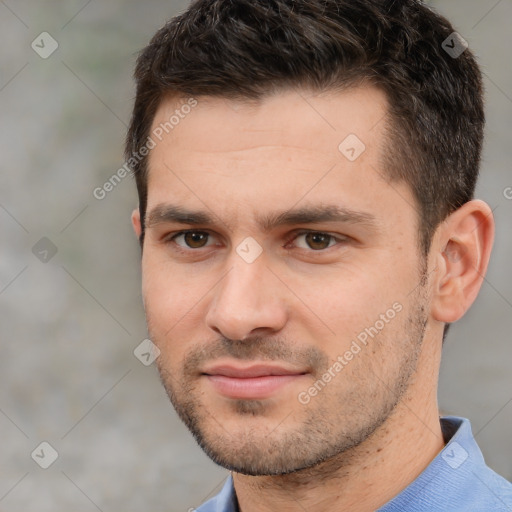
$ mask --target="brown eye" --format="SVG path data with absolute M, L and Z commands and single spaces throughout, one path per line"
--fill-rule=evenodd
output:
M 197 231 L 188 231 L 184 232 L 181 232 L 173 236 L 171 239 L 175 244 L 184 249 L 197 249 L 202 248 L 207 246 L 209 235 L 207 232 Z
M 330 235 L 323 233 L 318 233 L 312 232 L 306 234 L 305 237 L 306 242 L 311 249 L 316 250 L 320 250 L 328 248 L 333 237 Z
M 188 232 L 184 234 L 184 240 L 187 245 L 191 248 L 200 248 L 205 246 L 207 242 L 208 238 L 208 234 L 203 232 Z

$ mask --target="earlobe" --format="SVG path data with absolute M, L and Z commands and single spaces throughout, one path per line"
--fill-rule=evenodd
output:
M 140 238 L 141 231 L 140 212 L 138 207 L 132 211 L 131 220 L 133 228 L 138 239 L 139 238 Z
M 437 252 L 436 257 L 438 270 L 433 291 L 432 304 L 432 314 L 435 319 L 441 322 L 452 323 L 460 319 L 466 312 L 474 301 L 480 289 L 488 266 L 494 237 L 494 221 L 490 207 L 482 201 L 476 200 L 467 203 L 450 215 L 440 226 L 432 248 Z

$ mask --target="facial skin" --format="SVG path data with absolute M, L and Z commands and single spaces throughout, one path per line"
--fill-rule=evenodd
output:
M 350 510 L 374 510 L 394 496 L 422 471 L 443 446 L 438 417 L 436 394 L 443 324 L 461 317 L 477 295 L 492 243 L 492 216 L 486 204 L 473 200 L 439 226 L 427 261 L 418 253 L 418 215 L 412 194 L 405 183 L 388 183 L 381 160 L 386 146 L 384 134 L 387 105 L 384 95 L 372 86 L 320 94 L 303 91 L 283 91 L 254 104 L 215 98 L 197 98 L 199 104 L 150 151 L 148 201 L 142 263 L 144 304 L 150 337 L 162 352 L 157 361 L 162 381 L 178 413 L 211 459 L 234 471 L 235 486 L 242 511 L 271 510 L 277 499 L 282 510 L 329 510 L 328 506 L 350 506 Z M 339 208 L 343 214 L 337 221 L 296 219 L 287 224 L 272 222 L 282 214 L 304 209 L 322 211 Z M 350 134 L 356 134 L 367 149 L 351 162 L 337 147 Z M 169 207 L 206 214 L 212 222 L 171 221 Z M 153 127 L 166 122 L 183 100 L 169 98 L 158 108 Z M 141 232 L 138 209 L 131 216 L 136 233 Z M 364 343 L 354 341 L 364 332 L 373 332 Z M 262 251 L 251 263 L 242 256 L 253 256 L 258 246 Z M 266 487 L 266 498 L 250 498 Z M 335 491 L 319 490 L 319 482 Z M 282 375 L 261 377 L 261 373 Z

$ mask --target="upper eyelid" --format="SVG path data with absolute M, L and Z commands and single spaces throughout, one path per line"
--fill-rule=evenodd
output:
M 301 229 L 299 228 L 286 236 L 286 244 L 290 243 L 298 237 L 302 235 L 313 233 L 327 235 L 340 242 L 351 238 L 346 235 L 336 234 L 332 234 L 331 232 L 311 229 Z M 215 233 L 207 229 L 188 229 L 175 232 L 171 233 L 163 238 L 164 241 L 172 241 L 179 236 L 189 233 L 206 233 L 210 236 L 215 236 Z M 195 249 L 189 248 L 192 250 L 199 250 Z
M 213 233 L 208 230 L 194 229 L 190 229 L 188 230 L 183 230 L 176 232 L 174 232 L 170 234 L 163 237 L 164 242 L 165 241 L 171 241 L 173 240 L 179 236 L 184 235 L 190 233 L 205 233 L 212 237 Z
M 290 236 L 297 236 L 303 234 L 313 233 L 330 235 L 334 238 L 340 237 L 343 238 L 348 238 L 348 235 L 334 234 L 328 231 L 319 230 L 311 229 L 301 229 L 299 228 L 293 231 L 292 231 Z M 173 238 L 180 235 L 190 233 L 206 233 L 209 235 L 216 235 L 216 233 L 207 229 L 187 229 L 183 230 L 177 231 L 164 236 L 164 238 Z
M 337 233 L 333 233 L 329 231 L 316 230 L 312 229 L 299 229 L 292 232 L 292 237 L 296 237 L 303 234 L 308 234 L 313 233 L 318 234 L 322 234 L 330 236 L 333 238 L 338 239 L 347 239 L 350 237 L 347 235 L 345 235 Z

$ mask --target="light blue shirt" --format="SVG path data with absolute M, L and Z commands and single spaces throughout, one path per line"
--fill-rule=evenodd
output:
M 446 417 L 441 419 L 441 423 L 445 439 L 449 441 L 445 447 L 419 476 L 398 495 L 378 510 L 379 512 L 512 512 L 512 484 L 497 474 L 486 465 L 481 452 L 473 436 L 469 419 L 454 417 Z M 196 512 L 239 512 L 237 501 L 231 476 L 230 476 L 219 494 L 198 508 Z

